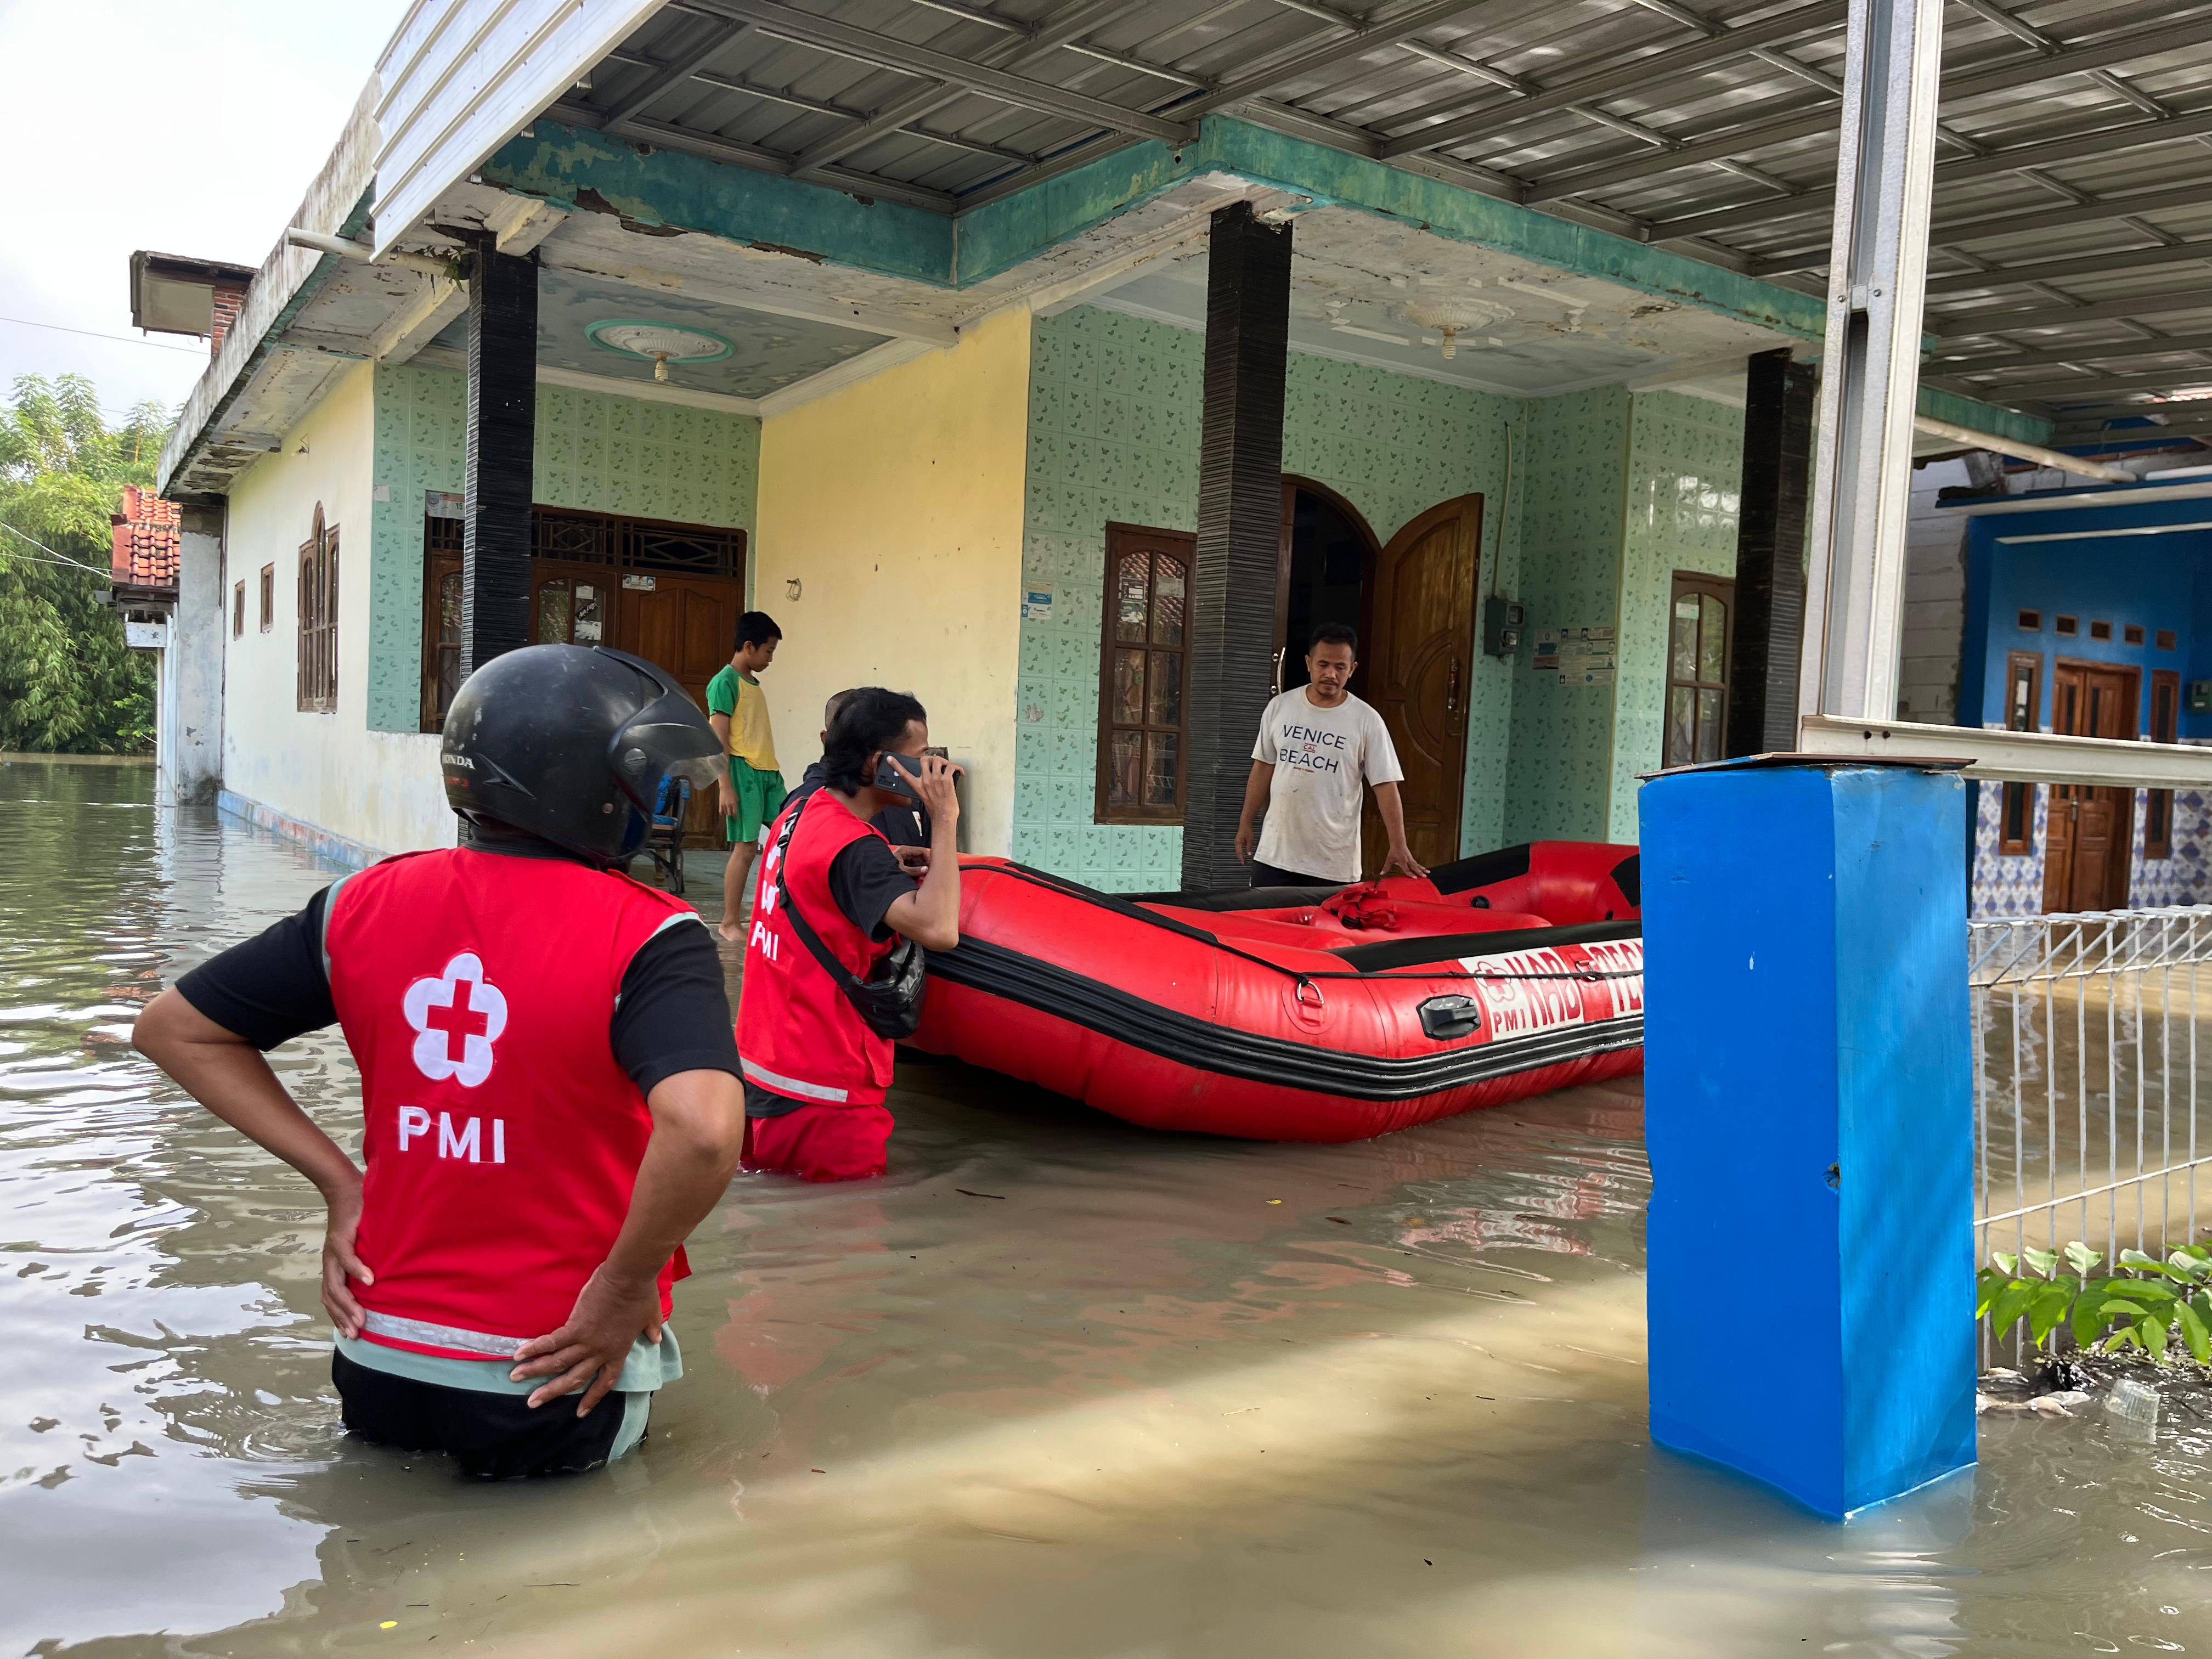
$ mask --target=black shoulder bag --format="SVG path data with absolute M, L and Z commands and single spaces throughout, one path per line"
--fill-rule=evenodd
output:
M 898 1042 L 910 1036 L 918 1029 L 926 984 L 926 953 L 914 941 L 903 937 L 866 980 L 857 977 L 830 951 L 793 901 L 783 876 L 789 841 L 809 801 L 791 814 L 777 842 L 776 898 L 803 944 L 835 982 L 869 1029 L 881 1037 Z

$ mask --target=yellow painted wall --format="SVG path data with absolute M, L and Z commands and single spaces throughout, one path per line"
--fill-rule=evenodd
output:
M 1031 326 L 1026 310 L 1015 309 L 982 322 L 957 343 L 763 422 L 753 602 L 775 617 L 785 634 L 775 664 L 764 676 L 783 771 L 791 783 L 817 755 L 821 706 L 836 690 L 872 683 L 913 692 L 929 710 L 931 738 L 969 766 L 963 837 L 970 852 L 1005 854 L 1012 848 L 1020 592 Z M 787 582 L 798 578 L 802 596 L 788 599 Z

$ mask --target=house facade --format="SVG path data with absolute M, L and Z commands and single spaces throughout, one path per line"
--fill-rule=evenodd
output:
M 1243 774 L 1259 704 L 1298 678 L 1305 631 L 1327 617 L 1361 629 L 1363 679 L 1406 757 L 1416 852 L 1431 862 L 1534 838 L 1635 841 L 1638 775 L 1723 753 L 1744 629 L 1794 654 L 1784 628 L 1736 603 L 1747 441 L 1784 415 L 1750 403 L 1752 358 L 1807 351 L 1824 320 L 1818 296 L 1225 112 L 952 208 L 568 121 L 556 97 L 466 157 L 409 148 L 395 76 L 416 74 L 429 46 L 401 40 L 240 306 L 163 460 L 163 490 L 185 507 L 184 608 L 205 610 L 196 649 L 228 806 L 351 859 L 451 841 L 435 758 L 437 720 L 469 663 L 528 639 L 617 645 L 659 660 L 696 691 L 726 657 L 738 611 L 769 610 L 786 640 L 765 684 L 788 772 L 805 764 L 830 693 L 870 682 L 913 690 L 969 775 L 966 842 L 1109 889 L 1155 890 L 1191 880 L 1190 837 L 1223 843 L 1219 781 Z M 2048 428 L 2016 412 L 1925 392 L 1923 406 L 2002 440 L 2033 441 Z M 1231 283 L 1221 250 L 1232 245 L 1273 278 Z M 1793 496 L 1802 525 L 1803 477 L 1758 481 Z

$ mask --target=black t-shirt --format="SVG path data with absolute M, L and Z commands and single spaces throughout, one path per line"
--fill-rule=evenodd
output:
M 714 1070 L 741 1075 L 720 963 L 708 931 L 703 926 L 666 927 L 638 949 L 624 975 L 608 1034 L 614 1056 L 641 1092 L 648 1092 L 665 1079 L 689 1070 Z M 337 1021 L 322 957 L 323 917 L 331 888 L 317 893 L 302 909 L 185 974 L 176 989 L 203 1015 L 264 1051 Z

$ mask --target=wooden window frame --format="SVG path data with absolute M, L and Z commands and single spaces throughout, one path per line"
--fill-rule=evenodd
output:
M 2016 617 L 2016 625 L 2020 631 L 2039 632 L 2042 628 L 2042 615 L 2041 611 L 2024 608 L 2018 611 Z
M 2176 650 L 2178 642 L 2176 631 L 2168 629 L 2156 629 L 2154 635 L 2154 649 L 2163 653 L 2169 653 Z
M 2146 633 L 2144 628 L 2139 624 L 2124 624 L 2122 631 L 2123 644 L 2139 647 L 2145 643 Z
M 261 567 L 259 576 L 259 617 L 258 631 L 265 634 L 273 631 L 274 619 L 275 566 L 273 562 Z
M 2068 637 L 2078 637 L 2080 629 L 2079 617 L 2059 613 L 2054 619 L 2054 632 L 2059 635 Z
M 1722 757 L 1726 757 L 1726 734 L 1730 699 L 1734 628 L 1736 618 L 1736 588 L 1733 577 L 1676 569 L 1671 574 L 1666 614 L 1667 627 L 1662 635 L 1665 672 L 1661 712 L 1662 767 L 1696 764 L 1694 755 L 1689 760 L 1668 760 L 1667 753 L 1672 693 L 1678 687 L 1698 692 L 1717 689 L 1721 697 Z M 1722 678 L 1717 682 L 1676 679 L 1673 672 L 1673 635 L 1674 606 L 1685 591 L 1711 595 L 1727 607 L 1722 654 Z M 1692 742 L 1694 746 L 1695 722 L 1692 719 Z
M 299 551 L 295 663 L 296 707 L 300 712 L 334 713 L 337 706 L 338 676 L 337 659 L 339 536 L 337 526 L 325 524 L 322 506 L 316 504 L 313 532 Z
M 2151 670 L 2150 741 L 2170 744 L 2177 742 L 2182 691 L 2179 670 L 2156 669 Z M 2170 859 L 2172 855 L 2173 793 L 2170 788 L 2148 791 L 2146 806 L 2144 858 Z M 2160 691 L 2169 693 L 2162 719 L 2160 708 Z
M 443 711 L 439 708 L 441 633 L 440 588 L 443 577 L 449 573 L 458 576 L 461 568 L 461 520 L 425 513 L 423 532 L 423 562 L 424 580 L 422 604 L 422 683 L 420 698 L 420 730 L 434 733 L 442 730 Z M 458 656 L 460 647 L 457 641 L 451 648 Z
M 1195 574 L 1196 536 L 1189 532 L 1110 522 L 1105 527 L 1103 565 L 1102 568 L 1098 707 L 1093 821 L 1100 824 L 1178 826 L 1184 822 L 1189 771 L 1190 597 Z M 1138 726 L 1117 725 L 1114 718 L 1114 659 L 1116 648 L 1115 576 L 1121 554 L 1133 541 L 1164 545 L 1185 564 L 1184 642 L 1177 648 L 1180 664 L 1179 722 L 1172 726 L 1153 724 L 1148 720 Z M 1176 791 L 1173 806 L 1109 805 L 1114 735 L 1117 730 L 1157 734 L 1174 733 L 1178 740 Z
M 2089 624 L 2089 638 L 2094 642 L 2108 643 L 2113 641 L 2113 624 L 2108 620 L 2092 620 Z
M 2044 658 L 2040 653 L 2013 652 L 2008 653 L 2002 708 L 2007 730 L 2035 731 L 2039 729 Z M 2005 781 L 2001 791 L 1998 853 L 2006 856 L 2021 856 L 2033 853 L 2034 836 L 2033 811 L 2035 785 Z M 2028 688 L 2025 716 L 2016 715 L 2013 690 L 2024 673 Z M 2016 823 L 2020 832 L 2016 836 L 2011 833 Z

